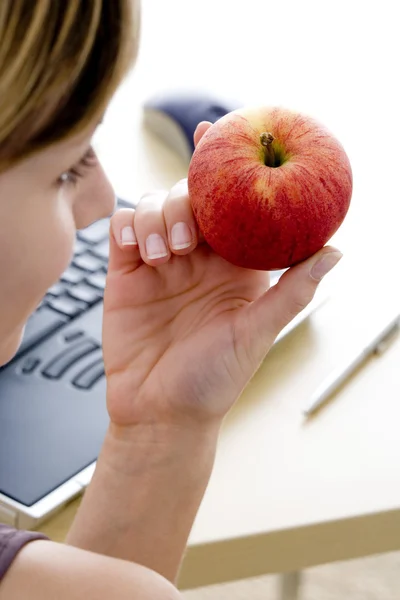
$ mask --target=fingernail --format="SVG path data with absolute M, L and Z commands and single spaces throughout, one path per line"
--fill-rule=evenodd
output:
M 184 249 L 190 246 L 192 242 L 192 235 L 190 230 L 188 226 L 185 222 L 176 222 L 172 228 L 171 233 L 171 239 L 172 247 L 176 250 Z
M 146 254 L 149 259 L 156 259 L 164 257 L 168 255 L 166 245 L 162 237 L 158 234 L 150 234 L 146 240 Z
M 312 266 L 310 273 L 311 277 L 316 280 L 319 281 L 336 265 L 343 256 L 340 251 L 333 251 L 325 254 Z
M 137 245 L 137 241 L 133 228 L 130 226 L 126 226 L 122 229 L 121 234 L 121 243 L 123 246 L 128 245 Z

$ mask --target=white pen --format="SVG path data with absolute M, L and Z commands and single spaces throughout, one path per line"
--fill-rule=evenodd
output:
M 368 356 L 374 352 L 380 353 L 385 350 L 390 340 L 400 328 L 400 314 L 398 314 L 382 327 L 368 344 L 358 351 L 343 364 L 334 370 L 322 383 L 311 396 L 308 406 L 303 411 L 304 415 L 307 417 L 313 414 L 338 388 L 355 370 L 359 366 L 366 360 Z

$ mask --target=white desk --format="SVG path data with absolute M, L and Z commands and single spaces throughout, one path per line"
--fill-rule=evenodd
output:
M 304 424 L 300 410 L 313 390 L 347 352 L 358 346 L 365 334 L 365 328 L 396 303 L 399 252 L 397 247 L 400 199 L 398 166 L 400 134 L 398 80 L 399 46 L 395 3 L 390 0 L 360 3 L 347 0 L 273 3 L 262 0 L 230 1 L 144 0 L 142 49 L 138 65 L 115 98 L 98 139 L 99 152 L 120 196 L 133 200 L 152 187 L 168 187 L 185 175 L 188 167 L 141 128 L 140 101 L 164 87 L 194 87 L 213 89 L 252 103 L 280 104 L 310 113 L 330 127 L 346 147 L 354 170 L 354 198 L 347 220 L 333 240 L 344 252 L 345 258 L 329 280 L 334 292 L 332 299 L 307 322 L 273 350 L 226 421 L 212 478 L 196 521 L 181 574 L 181 587 L 191 587 L 274 572 L 291 572 L 324 562 L 400 549 L 400 372 L 400 340 L 396 341 L 382 357 L 370 360 L 311 422 Z M 62 539 L 76 509 L 77 501 L 41 528 L 55 539 Z M 286 579 L 286 598 L 295 598 L 296 577 Z
M 399 429 L 400 415 L 400 338 L 381 357 L 371 359 L 320 413 L 307 423 L 302 420 L 301 408 L 314 388 L 344 354 L 363 337 L 363 319 L 353 306 L 345 311 L 339 299 L 332 299 L 273 350 L 225 422 L 213 475 L 192 532 L 180 579 L 181 588 L 188 588 L 275 572 L 294 572 L 314 565 L 400 549 L 400 479 L 398 466 L 400 461 Z M 63 540 L 78 505 L 77 501 L 40 528 L 54 539 Z

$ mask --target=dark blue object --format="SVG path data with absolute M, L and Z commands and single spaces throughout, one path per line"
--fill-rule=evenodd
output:
M 226 114 L 240 107 L 241 103 L 204 93 L 187 92 L 161 93 L 145 102 L 144 107 L 144 118 L 146 126 L 183 157 L 189 160 L 194 150 L 193 134 L 200 121 L 209 121 L 213 123 Z

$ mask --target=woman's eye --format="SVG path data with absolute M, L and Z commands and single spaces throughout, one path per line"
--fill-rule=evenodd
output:
M 58 179 L 58 185 L 72 184 L 76 184 L 79 179 L 84 177 L 88 169 L 97 165 L 98 161 L 96 154 L 91 146 L 83 157 L 73 166 L 67 171 L 61 174 Z
M 58 180 L 58 181 L 60 185 L 67 184 L 71 183 L 76 184 L 77 180 L 76 174 L 72 173 L 72 169 L 61 174 Z

